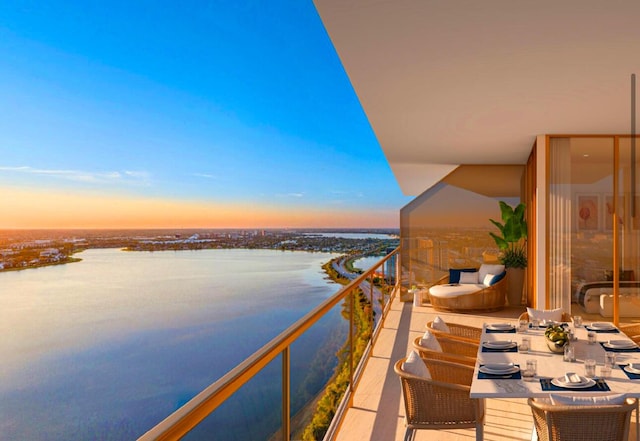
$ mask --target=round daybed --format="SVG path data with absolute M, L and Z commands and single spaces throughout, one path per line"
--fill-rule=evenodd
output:
M 432 306 L 436 311 L 451 312 L 487 312 L 500 310 L 505 307 L 507 286 L 506 281 L 506 272 L 503 265 L 482 265 L 480 269 L 450 270 L 450 274 L 445 276 L 429 289 L 429 298 Z M 455 279 L 457 270 L 459 277 Z M 455 283 L 448 283 L 453 279 Z

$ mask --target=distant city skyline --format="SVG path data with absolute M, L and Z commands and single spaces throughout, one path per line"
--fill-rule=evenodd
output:
M 11 1 L 0 4 L 0 93 L 4 110 L 0 117 L 0 198 L 3 202 L 0 228 L 360 228 L 398 228 L 399 209 L 412 199 L 402 195 L 312 2 L 220 2 L 188 8 L 178 4 L 164 4 L 160 7 L 126 2 L 95 4 L 56 1 L 34 5 Z

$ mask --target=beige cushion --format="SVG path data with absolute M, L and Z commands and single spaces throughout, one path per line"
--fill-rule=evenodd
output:
M 420 341 L 420 345 L 426 349 L 428 349 L 439 352 L 442 352 L 442 349 L 437 339 L 431 332 L 427 330 L 423 336 Z
M 460 275 L 460 283 L 463 284 L 477 284 L 479 280 L 479 272 L 461 272 Z
M 594 396 L 575 395 L 575 396 L 570 395 L 550 394 L 551 403 L 555 405 L 564 405 L 587 406 L 619 405 L 625 403 L 626 398 L 626 394 L 618 394 Z
M 402 370 L 408 373 L 422 378 L 429 379 L 431 378 L 429 371 L 427 367 L 417 352 L 413 350 L 402 364 Z
M 436 316 L 433 321 L 432 324 L 433 329 L 448 333 L 450 333 L 450 330 L 446 323 L 440 316 Z
M 541 310 L 527 307 L 527 312 L 530 320 L 537 319 L 537 320 L 556 321 L 561 321 L 563 312 L 562 308 L 559 308 L 551 310 Z
M 481 284 L 484 280 L 485 276 L 490 273 L 495 275 L 496 274 L 501 274 L 505 270 L 505 266 L 500 264 L 482 264 L 479 269 L 479 280 Z

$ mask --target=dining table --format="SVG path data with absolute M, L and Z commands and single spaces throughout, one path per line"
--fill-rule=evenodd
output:
M 546 324 L 529 324 L 522 326 L 517 323 L 484 323 L 470 393 L 471 398 L 515 398 L 548 397 L 550 393 L 575 395 L 584 393 L 590 395 L 625 394 L 630 397 L 640 398 L 640 348 L 610 322 L 587 322 L 578 327 L 569 322 L 564 326 L 572 331 L 573 339 L 569 344 L 573 346 L 575 361 L 566 361 L 563 353 L 552 352 L 545 339 Z M 537 372 L 533 378 L 524 378 L 527 360 L 533 360 L 537 366 Z M 596 367 L 595 376 L 585 376 L 585 360 L 595 360 Z M 610 371 L 603 371 L 606 353 L 615 353 L 615 362 Z M 523 350 L 523 338 L 529 340 L 529 350 Z M 580 382 L 567 382 L 576 375 L 580 378 Z M 592 334 L 592 342 L 588 340 Z

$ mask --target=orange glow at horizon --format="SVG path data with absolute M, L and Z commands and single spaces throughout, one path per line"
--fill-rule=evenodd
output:
M 339 209 L 328 211 L 324 208 L 305 208 L 281 206 L 277 207 L 244 203 L 228 204 L 174 200 L 169 199 L 77 193 L 53 191 L 0 188 L 0 198 L 3 202 L 0 229 L 112 229 L 183 228 L 390 228 L 397 228 L 400 213 L 396 210 L 381 211 L 362 211 Z

